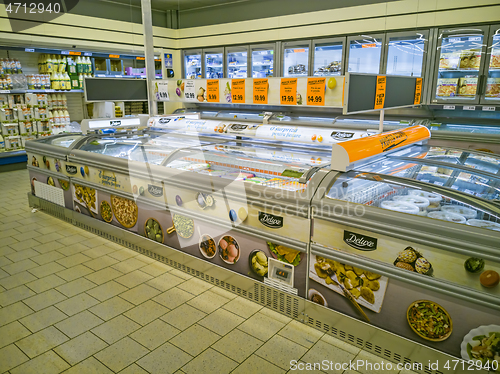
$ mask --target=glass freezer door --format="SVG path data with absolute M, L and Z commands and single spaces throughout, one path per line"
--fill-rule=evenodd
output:
M 309 73 L 309 58 L 310 42 L 288 42 L 283 44 L 283 77 L 292 77 L 307 76 Z
M 227 78 L 247 78 L 248 72 L 247 74 L 248 52 L 248 47 L 231 47 L 227 49 Z
M 184 75 L 185 79 L 202 79 L 202 57 L 201 51 L 184 51 Z
M 313 76 L 330 76 L 341 75 L 343 72 L 343 62 L 345 38 L 338 38 L 340 39 L 319 40 L 313 41 L 314 49 Z
M 381 72 L 382 50 L 384 39 L 384 34 L 378 34 L 369 36 L 365 35 L 350 37 L 348 39 L 348 44 L 349 48 L 348 53 L 348 72 L 359 73 L 379 74 Z
M 275 56 L 275 47 L 274 43 L 269 45 L 257 46 L 251 46 L 251 54 L 252 76 L 254 78 L 260 78 L 273 77 L 275 69 L 274 70 Z
M 475 104 L 479 103 L 479 99 L 478 86 L 480 82 L 481 72 L 483 69 L 486 51 L 486 44 L 488 29 L 487 27 L 475 27 L 450 30 L 439 29 L 437 61 L 438 71 L 434 79 L 433 103 L 464 103 Z
M 216 79 L 223 78 L 223 65 L 224 55 L 223 50 L 211 50 L 207 51 L 203 51 L 205 66 L 205 79 Z
M 481 102 L 483 104 L 500 104 L 500 25 L 493 25 L 490 29 L 490 38 L 487 50 L 486 59 L 487 57 L 486 66 L 487 66 L 486 83 Z
M 385 70 L 386 74 L 393 75 L 413 76 L 422 77 L 423 73 L 424 62 L 427 56 L 428 34 L 428 30 L 418 32 L 387 34 L 387 49 L 386 53 Z

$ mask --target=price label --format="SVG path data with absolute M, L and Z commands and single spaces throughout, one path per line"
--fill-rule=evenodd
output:
M 377 44 L 376 46 L 376 43 L 370 43 L 368 44 L 362 44 L 362 48 L 376 48 Z
M 452 185 L 451 188 L 455 190 L 458 190 L 460 188 L 458 186 L 454 185 Z
M 145 57 L 142 57 L 138 56 L 137 55 L 136 60 L 145 60 Z
M 296 105 L 297 101 L 297 78 L 282 78 L 280 86 L 280 105 Z
M 445 110 L 455 110 L 455 106 L 453 105 L 444 105 L 443 108 Z
M 61 55 L 69 55 L 70 53 L 70 51 L 61 51 Z
M 320 106 L 325 106 L 325 84 L 326 78 L 308 78 L 307 85 L 307 105 Z
M 218 79 L 212 80 L 208 79 L 210 80 L 207 80 L 207 101 L 210 102 L 218 103 L 219 101 L 219 81 Z
M 443 182 L 435 181 L 434 184 L 439 186 L 443 186 L 445 184 Z
M 184 95 L 186 100 L 189 101 L 196 101 L 195 88 L 195 81 L 193 80 L 186 80 L 185 83 Z
M 374 109 L 383 109 L 384 107 L 385 100 L 386 82 L 386 77 L 384 76 L 377 76 L 376 87 L 376 91 Z
M 476 110 L 476 106 L 463 106 L 463 110 L 475 111 Z
M 91 57 L 92 55 L 92 53 L 90 52 L 84 52 L 84 56 Z
M 491 106 L 483 106 L 482 109 L 484 111 L 495 111 L 495 107 Z
M 231 88 L 231 95 L 232 103 L 245 103 L 245 79 L 232 79 Z
M 25 52 L 35 52 L 35 49 L 29 48 L 25 48 Z
M 109 54 L 109 58 L 120 58 L 120 55 Z
M 168 86 L 168 81 L 166 80 L 158 80 L 160 81 L 155 81 L 155 97 L 157 101 L 166 102 L 164 101 L 169 101 Z
M 416 84 L 414 101 L 414 105 L 416 105 L 420 104 L 421 100 L 422 86 L 422 78 L 417 78 L 416 80 Z
M 69 55 L 71 55 L 80 56 L 81 54 L 81 52 L 73 51 L 69 51 Z
M 253 103 L 256 104 L 267 104 L 268 102 L 268 79 L 254 79 L 253 82 Z

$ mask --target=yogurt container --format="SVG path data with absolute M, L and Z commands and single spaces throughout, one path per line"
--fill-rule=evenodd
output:
M 442 201 L 442 197 L 439 195 L 425 191 L 412 189 L 413 190 L 409 190 L 409 195 L 416 196 L 424 197 L 424 198 L 428 199 L 430 204 L 436 203 L 440 203 Z
M 467 219 L 475 219 L 477 216 L 477 211 L 466 207 L 455 205 L 445 205 L 441 207 L 441 211 L 453 213 L 458 214 L 466 218 Z
M 484 220 L 472 219 L 467 220 L 467 224 L 472 226 L 485 228 L 491 230 L 500 231 L 500 224 L 495 222 Z
M 436 211 L 434 212 L 430 212 L 428 213 L 428 217 L 436 219 L 448 221 L 458 223 L 466 223 L 467 219 L 463 216 L 455 213 L 440 211 Z
M 423 210 L 429 206 L 430 202 L 427 198 L 416 195 L 404 195 L 400 196 L 394 196 L 393 199 L 395 201 L 400 201 L 409 203 L 413 204 L 417 206 L 422 210 Z
M 406 202 L 400 201 L 383 201 L 380 205 L 380 207 L 389 210 L 406 213 L 413 214 L 418 214 L 420 210 L 418 206 L 414 204 Z

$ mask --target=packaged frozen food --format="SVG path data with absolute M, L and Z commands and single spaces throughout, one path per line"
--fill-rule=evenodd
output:
M 412 214 L 418 214 L 419 210 L 420 210 L 418 206 L 417 205 L 401 201 L 383 201 L 380 205 L 380 207 L 386 209 L 394 211 L 402 212 Z
M 428 217 L 436 219 L 448 221 L 458 223 L 466 223 L 467 220 L 466 220 L 464 216 L 458 214 L 447 212 L 440 211 L 437 211 L 433 212 L 429 212 Z
M 500 78 L 488 78 L 487 81 L 485 96 L 488 97 L 500 97 Z
M 473 96 L 476 94 L 477 88 L 478 78 L 461 78 L 459 79 L 458 90 L 458 96 Z
M 403 195 L 401 196 L 395 196 L 394 195 L 393 200 L 397 201 L 401 201 L 413 204 L 417 206 L 421 209 L 425 209 L 426 208 L 430 205 L 430 201 L 426 198 L 421 196 L 413 195 L 412 196 L 408 195 Z
M 457 69 L 459 65 L 460 59 L 460 54 L 456 52 L 453 52 L 449 53 L 442 53 L 440 59 L 439 68 L 442 69 Z
M 463 50 L 460 54 L 460 66 L 459 64 L 460 69 L 479 69 L 481 57 L 481 53 L 480 50 Z
M 438 203 L 442 201 L 442 197 L 439 195 L 425 191 L 412 189 L 413 190 L 409 190 L 409 195 L 425 197 L 427 199 L 428 199 L 431 204 L 436 203 Z
M 472 226 L 485 228 L 491 230 L 500 231 L 500 224 L 495 222 L 485 220 L 473 219 L 468 219 L 467 224 Z
M 442 206 L 441 210 L 445 212 L 449 212 L 461 215 L 468 219 L 472 219 L 476 218 L 477 214 L 476 210 L 461 206 L 455 205 L 444 205 L 446 206 Z
M 492 50 L 491 54 L 489 67 L 492 68 L 500 68 L 500 49 L 495 49 L 493 50 Z
M 439 78 L 437 81 L 437 89 L 436 96 L 443 97 L 452 97 L 456 95 L 457 88 L 458 84 L 458 78 Z

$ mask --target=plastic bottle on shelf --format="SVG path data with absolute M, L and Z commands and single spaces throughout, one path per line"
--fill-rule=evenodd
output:
M 52 55 L 53 69 L 54 72 L 59 72 L 59 57 L 56 55 Z
M 65 73 L 62 73 L 64 77 L 64 79 L 66 83 L 66 90 L 70 91 L 72 87 L 71 80 L 67 72 L 63 72 Z
M 18 74 L 22 74 L 23 73 L 22 68 L 22 66 L 19 60 L 17 59 L 15 59 L 16 69 Z
M 6 88 L 4 84 L 4 89 L 12 90 L 13 88 L 13 83 L 11 78 L 10 75 L 7 75 L 6 80 Z
M 4 139 L 1 133 L 0 135 L 0 151 L 3 151 L 5 148 L 5 144 Z
M 66 66 L 67 62 L 66 61 L 66 57 L 64 56 L 59 56 L 59 62 L 58 71 L 61 72 L 65 72 L 66 70 Z
M 52 73 L 51 76 L 51 88 L 55 90 L 61 89 L 60 88 L 60 84 L 59 80 L 57 76 L 57 73 Z
M 65 124 L 68 125 L 70 124 L 70 115 L 67 109 L 65 110 L 64 111 Z
M 46 61 L 45 64 L 45 72 L 49 74 L 52 74 L 54 71 L 54 65 L 52 60 L 51 55 L 47 55 Z
M 57 94 L 56 97 L 56 102 L 55 106 L 58 107 L 62 107 L 63 105 L 63 101 L 62 94 Z
M 61 94 L 61 105 L 62 107 L 67 108 L 67 96 L 65 94 Z
M 83 82 L 84 78 L 82 73 L 80 73 L 78 77 L 79 83 L 79 89 L 83 89 Z
M 78 56 L 76 61 L 77 71 L 78 73 L 82 73 L 83 71 L 82 72 L 83 67 L 82 60 L 81 56 Z

